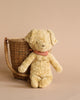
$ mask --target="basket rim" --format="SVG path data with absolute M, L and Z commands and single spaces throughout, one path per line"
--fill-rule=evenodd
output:
M 21 42 L 25 41 L 26 42 L 24 38 L 13 38 L 9 39 L 8 37 L 8 41 L 11 42 Z

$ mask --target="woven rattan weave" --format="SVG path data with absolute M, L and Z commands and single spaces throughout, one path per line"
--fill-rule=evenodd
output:
M 6 62 L 9 68 L 12 72 L 15 78 L 26 80 L 29 76 L 30 68 L 30 66 L 26 73 L 22 74 L 18 72 L 18 68 L 20 65 L 24 60 L 30 53 L 29 49 L 30 49 L 27 43 L 24 39 L 9 39 L 5 38 L 4 42 L 4 46 L 5 54 Z M 10 52 L 11 64 L 9 60 L 9 59 L 8 55 L 9 56 L 8 48 L 9 47 Z

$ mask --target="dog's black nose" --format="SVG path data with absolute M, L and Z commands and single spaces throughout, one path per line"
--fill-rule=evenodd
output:
M 42 45 L 42 47 L 45 47 L 45 45 Z

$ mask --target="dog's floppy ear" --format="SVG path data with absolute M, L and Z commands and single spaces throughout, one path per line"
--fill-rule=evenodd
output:
M 27 43 L 32 43 L 34 40 L 35 34 L 37 31 L 38 30 L 34 29 L 32 30 L 31 30 L 25 38 L 25 41 L 29 42 Z
M 50 30 L 48 30 L 46 31 L 50 34 L 51 44 L 54 45 L 58 42 L 55 37 L 54 33 Z

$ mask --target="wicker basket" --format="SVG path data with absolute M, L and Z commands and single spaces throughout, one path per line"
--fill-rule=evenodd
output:
M 30 70 L 30 66 L 26 73 L 22 74 L 18 72 L 18 68 L 24 60 L 30 53 L 28 44 L 27 43 L 24 39 L 9 39 L 5 38 L 4 42 L 4 46 L 5 54 L 6 62 L 9 68 L 12 72 L 15 78 L 24 80 L 28 79 Z M 9 45 L 10 53 L 11 63 L 9 62 L 8 51 L 8 43 Z

